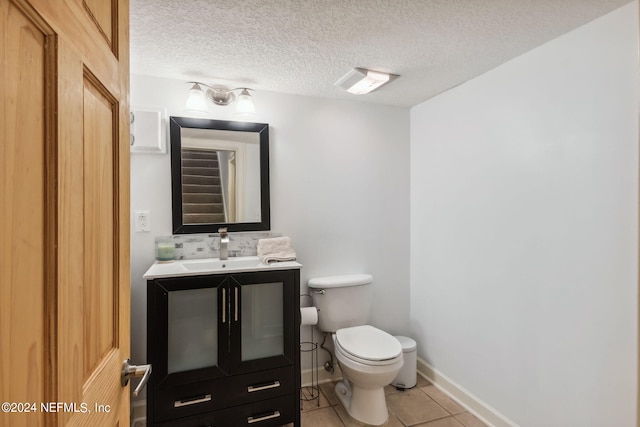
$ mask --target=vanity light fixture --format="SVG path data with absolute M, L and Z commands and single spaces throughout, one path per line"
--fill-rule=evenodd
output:
M 255 118 L 256 111 L 249 90 L 253 90 L 244 87 L 230 89 L 221 85 L 212 86 L 199 82 L 188 82 L 193 84 L 189 91 L 189 95 L 185 104 L 185 112 L 191 112 L 204 113 L 208 112 L 207 100 L 215 105 L 226 106 L 233 104 L 237 99 L 234 91 L 241 90 L 236 103 L 235 117 L 245 119 L 251 119 Z M 204 86 L 206 90 L 201 87 Z
M 359 68 L 354 68 L 334 84 L 351 93 L 360 95 L 369 93 L 375 90 L 381 86 L 399 77 L 399 75 Z

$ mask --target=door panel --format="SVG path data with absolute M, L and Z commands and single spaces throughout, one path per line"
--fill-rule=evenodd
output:
M 97 28 L 103 35 L 106 41 L 111 48 L 113 45 L 113 34 L 117 32 L 117 28 L 113 28 L 115 22 L 112 17 L 117 13 L 117 1 L 97 0 L 84 0 L 83 4 L 87 12 L 94 22 Z
M 114 245 L 113 234 L 116 224 L 114 202 L 114 174 L 113 170 L 115 145 L 113 129 L 118 129 L 113 120 L 117 117 L 115 100 L 99 84 L 93 76 L 88 75 L 84 80 L 84 170 L 94 172 L 85 175 L 84 186 L 84 262 L 83 301 L 84 357 L 85 381 L 98 366 L 104 356 L 117 347 L 118 331 L 117 313 L 118 290 L 114 265 Z

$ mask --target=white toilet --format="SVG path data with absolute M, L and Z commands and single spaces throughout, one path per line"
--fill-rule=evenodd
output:
M 335 355 L 341 368 L 344 379 L 335 386 L 336 394 L 350 416 L 359 421 L 371 425 L 383 425 L 387 420 L 388 415 L 384 391 L 384 387 L 392 382 L 403 366 L 403 355 L 401 343 L 390 334 L 367 324 L 371 307 L 371 292 L 372 276 L 367 274 L 332 276 L 311 279 L 307 284 L 313 295 L 314 304 L 318 309 L 318 328 L 323 332 L 331 333 L 334 343 Z

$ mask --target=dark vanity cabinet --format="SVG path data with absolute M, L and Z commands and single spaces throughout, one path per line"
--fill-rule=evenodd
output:
M 219 427 L 300 425 L 299 288 L 299 269 L 189 276 L 148 279 L 148 336 L 147 340 L 148 363 L 152 363 L 153 371 L 147 389 L 147 422 L 149 426 Z

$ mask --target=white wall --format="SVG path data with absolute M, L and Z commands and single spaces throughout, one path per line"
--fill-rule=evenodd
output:
M 258 114 L 256 121 L 270 124 L 271 212 L 272 230 L 291 237 L 299 259 L 304 266 L 301 272 L 302 292 L 306 291 L 306 281 L 313 276 L 367 272 L 373 274 L 375 281 L 375 307 L 372 323 L 392 333 L 407 334 L 409 326 L 409 109 L 271 93 L 257 91 L 253 94 Z M 132 313 L 132 359 L 138 362 L 146 360 L 146 286 L 142 276 L 153 261 L 153 236 L 171 234 L 170 154 L 131 154 L 131 210 L 151 210 L 152 232 L 136 234 L 132 225 L 131 253 Z M 136 106 L 160 106 L 168 109 L 169 115 L 182 116 L 189 85 L 180 81 L 134 75 L 131 79 L 131 105 Z M 233 108 L 212 107 L 210 119 L 232 120 Z
M 637 342 L 638 146 L 638 6 L 637 1 L 411 109 L 411 322 L 420 358 L 522 427 L 635 426 Z

